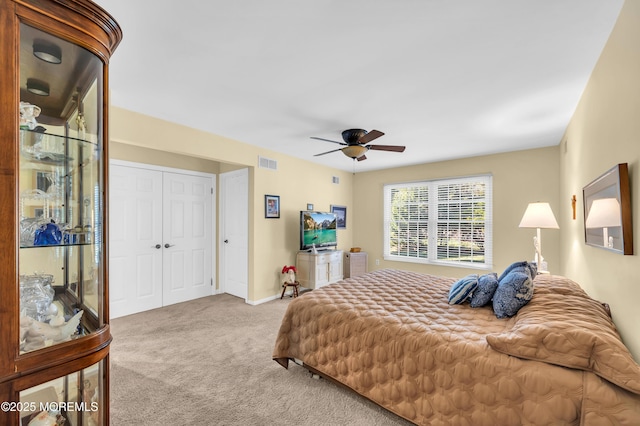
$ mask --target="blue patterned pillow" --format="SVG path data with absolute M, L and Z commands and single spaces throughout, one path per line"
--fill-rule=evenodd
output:
M 478 285 L 478 274 L 470 274 L 459 280 L 454 283 L 451 288 L 448 296 L 449 304 L 460 304 L 469 298 Z
M 470 306 L 474 308 L 479 307 L 485 306 L 491 301 L 498 286 L 498 281 L 496 273 L 492 273 L 483 275 L 478 278 L 478 287 L 474 291 L 471 297 L 470 302 Z
M 534 291 L 532 278 L 528 272 L 521 272 L 517 270 L 513 270 L 505 276 L 501 278 L 497 288 L 493 296 L 493 309 L 497 318 L 505 318 L 514 316 L 518 311 L 521 308 L 529 302 L 533 296 Z
M 537 266 L 535 263 L 531 263 L 526 261 L 518 261 L 520 262 L 515 262 L 508 266 L 498 279 L 499 282 L 505 277 L 512 271 L 518 271 L 528 273 L 533 280 L 537 274 Z

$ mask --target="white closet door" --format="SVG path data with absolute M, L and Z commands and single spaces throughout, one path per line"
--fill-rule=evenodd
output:
M 168 173 L 164 173 L 163 191 L 164 195 L 163 210 L 163 249 L 164 253 L 163 266 L 163 302 L 164 306 L 213 294 L 212 276 L 212 179 L 207 177 Z
M 246 300 L 248 296 L 248 169 L 242 169 L 220 175 L 221 197 L 221 233 L 223 241 L 221 253 L 221 286 L 224 292 Z
M 160 307 L 162 306 L 162 259 L 163 255 L 162 242 L 162 191 L 163 181 L 161 172 L 116 165 L 111 165 L 110 170 L 109 253 L 109 276 L 110 316 L 113 318 Z

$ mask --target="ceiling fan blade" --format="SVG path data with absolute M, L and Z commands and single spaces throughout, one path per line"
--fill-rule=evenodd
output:
M 367 159 L 366 155 L 361 155 L 363 156 L 357 157 L 357 161 L 362 161 Z
M 384 135 L 384 133 L 377 130 L 371 130 L 359 139 L 358 142 L 360 144 L 366 144 Z
M 315 156 L 320 156 L 331 153 L 343 150 L 341 149 L 336 149 L 334 150 L 333 150 L 325 152 L 318 154 L 313 155 Z
M 335 143 L 341 145 L 347 145 L 346 143 L 342 142 L 335 141 L 318 137 L 311 137 L 309 138 L 314 139 L 328 142 Z
M 405 146 L 385 145 L 369 145 L 366 147 L 372 150 L 388 151 L 395 152 L 404 152 L 406 147 Z

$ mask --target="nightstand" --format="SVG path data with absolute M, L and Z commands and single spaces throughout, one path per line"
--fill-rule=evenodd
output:
M 368 257 L 366 252 L 346 252 L 344 260 L 344 272 L 345 278 L 353 277 L 365 274 L 367 271 L 367 265 Z

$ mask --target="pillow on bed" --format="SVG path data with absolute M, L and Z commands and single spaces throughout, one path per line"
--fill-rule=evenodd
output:
M 478 285 L 478 274 L 470 274 L 459 280 L 454 282 L 450 290 L 448 298 L 449 304 L 460 304 L 467 300 L 471 295 Z
M 533 280 L 537 274 L 537 266 L 535 263 L 531 263 L 526 261 L 518 261 L 520 262 L 515 262 L 508 266 L 498 279 L 499 282 L 511 272 L 514 271 L 529 273 L 529 274 Z
M 565 295 L 560 298 L 553 294 L 537 294 L 531 303 L 520 311 L 511 330 L 501 333 L 487 335 L 486 340 L 494 350 L 513 356 L 581 370 L 591 371 L 606 380 L 636 394 L 640 394 L 640 367 L 635 361 L 617 333 L 615 326 L 600 302 L 579 293 L 575 295 Z
M 474 308 L 479 307 L 485 306 L 491 301 L 498 286 L 498 281 L 496 273 L 492 273 L 483 275 L 478 278 L 478 287 L 474 290 L 470 300 L 470 306 Z
M 499 280 L 497 288 L 493 296 L 493 309 L 496 317 L 500 319 L 514 316 L 518 311 L 532 299 L 533 295 L 533 282 L 532 278 L 528 272 L 524 272 L 514 269 Z

